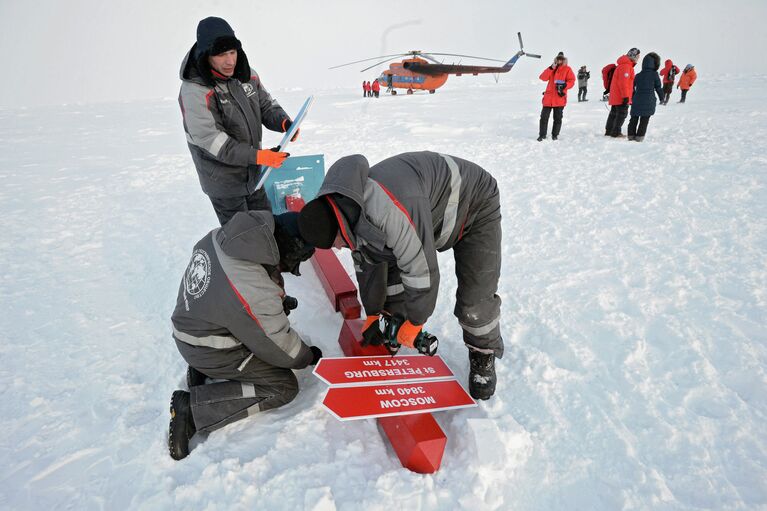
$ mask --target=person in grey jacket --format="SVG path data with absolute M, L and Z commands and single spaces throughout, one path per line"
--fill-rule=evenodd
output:
M 276 241 L 274 216 L 268 211 L 237 212 L 227 224 L 210 232 L 196 244 L 179 288 L 176 307 L 172 315 L 172 334 L 178 350 L 189 366 L 187 378 L 189 391 L 174 391 L 172 398 L 168 445 L 171 457 L 181 459 L 189 454 L 189 439 L 198 431 L 212 431 L 253 414 L 282 406 L 294 399 L 298 392 L 298 384 L 292 370 L 316 364 L 322 354 L 319 348 L 307 345 L 287 320 L 279 270 L 297 272 L 298 261 L 308 259 L 314 248 L 307 249 L 301 239 L 295 240 L 301 248 L 296 252 L 296 244 Z M 205 377 L 227 381 L 205 384 Z M 292 237 L 282 235 L 279 239 L 288 240 Z
M 503 343 L 499 327 L 501 298 L 496 294 L 501 264 L 501 217 L 498 186 L 494 178 L 475 163 L 456 157 L 426 151 L 405 153 L 389 158 L 371 167 L 363 155 L 343 157 L 330 167 L 317 197 L 306 205 L 299 216 L 299 229 L 302 237 L 316 247 L 344 246 L 351 248 L 361 297 L 367 316 L 363 329 L 364 342 L 379 344 L 383 339 L 378 320 L 380 314 L 400 316 L 404 321 L 396 337 L 401 345 L 412 347 L 433 312 L 437 298 L 440 276 L 436 252 L 453 249 L 458 284 L 454 311 L 463 330 L 463 339 L 469 349 L 470 367 L 469 389 L 474 398 L 487 399 L 495 392 L 494 358 L 503 355 Z
M 585 65 L 580 67 L 577 75 L 578 85 L 578 102 L 588 101 L 586 98 L 588 81 L 590 78 L 590 74 Z
M 208 17 L 199 22 L 197 29 L 197 40 L 183 60 L 180 75 L 182 81 L 179 98 L 187 142 L 203 190 L 209 197 L 222 226 L 238 211 L 271 208 L 263 190 L 255 190 L 263 166 L 279 168 L 289 153 L 261 149 L 262 125 L 271 131 L 286 132 L 292 123 L 290 118 L 264 87 L 258 74 L 250 67 L 246 56 L 230 25 L 222 18 Z

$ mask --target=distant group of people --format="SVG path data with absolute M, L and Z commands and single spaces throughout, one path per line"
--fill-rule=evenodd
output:
M 363 81 L 362 87 L 363 89 L 363 97 L 374 97 L 378 98 L 380 91 L 380 85 L 378 80 L 373 80 L 372 83 L 369 81 Z
M 656 53 L 652 52 L 646 55 L 642 61 L 642 70 L 635 75 L 634 68 L 639 60 L 640 50 L 632 47 L 628 52 L 617 59 L 617 63 L 604 66 L 602 74 L 605 89 L 602 100 L 608 102 L 611 107 L 605 127 L 605 136 L 640 142 L 644 140 L 650 117 L 655 114 L 656 103 L 656 94 L 661 105 L 667 105 L 678 75 L 677 87 L 683 92 L 679 103 L 685 103 L 687 94 L 698 77 L 693 65 L 687 64 L 681 74 L 678 67 L 669 59 L 665 61 L 665 67 L 660 71 L 661 57 Z M 559 52 L 552 64 L 541 73 L 540 79 L 548 83 L 543 95 L 543 106 L 540 117 L 538 142 L 543 140 L 547 137 L 549 117 L 553 114 L 552 140 L 557 140 L 561 129 L 564 108 L 567 103 L 567 91 L 574 86 L 576 78 L 563 53 Z M 577 77 L 579 102 L 587 101 L 586 96 L 590 73 L 584 65 L 580 67 Z M 628 136 L 622 134 L 622 127 L 629 113 Z

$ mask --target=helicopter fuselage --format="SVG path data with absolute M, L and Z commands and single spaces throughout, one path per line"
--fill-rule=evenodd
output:
M 377 79 L 381 87 L 395 89 L 397 88 L 411 90 L 426 90 L 433 91 L 445 84 L 449 74 L 443 74 L 429 75 L 410 71 L 405 68 L 405 63 L 410 63 L 429 64 L 425 59 L 414 57 L 403 61 L 390 64 L 389 69 L 385 70 Z

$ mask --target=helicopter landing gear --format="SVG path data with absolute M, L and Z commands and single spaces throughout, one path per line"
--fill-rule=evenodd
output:
M 435 90 L 433 89 L 431 90 L 429 90 L 430 95 L 431 94 L 434 94 L 435 92 Z
M 397 91 L 395 90 L 391 90 L 391 95 L 396 95 L 397 93 Z
M 413 90 L 412 89 L 408 89 L 407 92 L 408 95 L 412 95 L 413 94 Z

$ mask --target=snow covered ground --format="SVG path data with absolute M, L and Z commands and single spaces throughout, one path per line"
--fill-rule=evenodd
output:
M 497 397 L 477 408 L 436 414 L 449 439 L 441 470 L 432 476 L 404 471 L 373 420 L 340 424 L 319 406 L 326 386 L 306 371 L 297 373 L 303 391 L 292 404 L 211 433 L 183 462 L 171 461 L 166 448 L 169 397 L 182 384 L 185 367 L 170 337 L 170 318 L 179 282 L 194 243 L 217 224 L 211 207 L 200 190 L 185 143 L 177 104 L 173 100 L 0 111 L 0 473 L 0 509 L 423 509 L 767 509 L 767 125 L 762 76 L 712 78 L 703 74 L 683 105 L 659 107 L 643 144 L 603 138 L 606 110 L 593 79 L 589 102 L 578 104 L 571 93 L 560 141 L 535 142 L 543 84 L 522 78 L 538 73 L 525 61 L 498 85 L 454 76 L 437 94 L 363 99 L 357 90 L 320 92 L 293 153 L 325 153 L 328 164 L 351 152 L 365 154 L 372 163 L 401 151 L 432 149 L 471 159 L 496 175 L 503 197 L 504 264 L 501 285 L 507 353 L 500 363 Z M 309 264 L 302 279 L 288 278 L 287 287 L 302 303 L 290 319 L 329 355 L 341 355 L 336 339 L 341 319 L 332 312 Z M 468 371 L 466 354 L 452 310 L 455 281 L 451 254 L 439 257 L 443 276 L 439 303 L 427 327 L 442 340 L 440 353 L 465 383 Z M 296 112 L 308 91 L 273 91 L 289 112 Z

